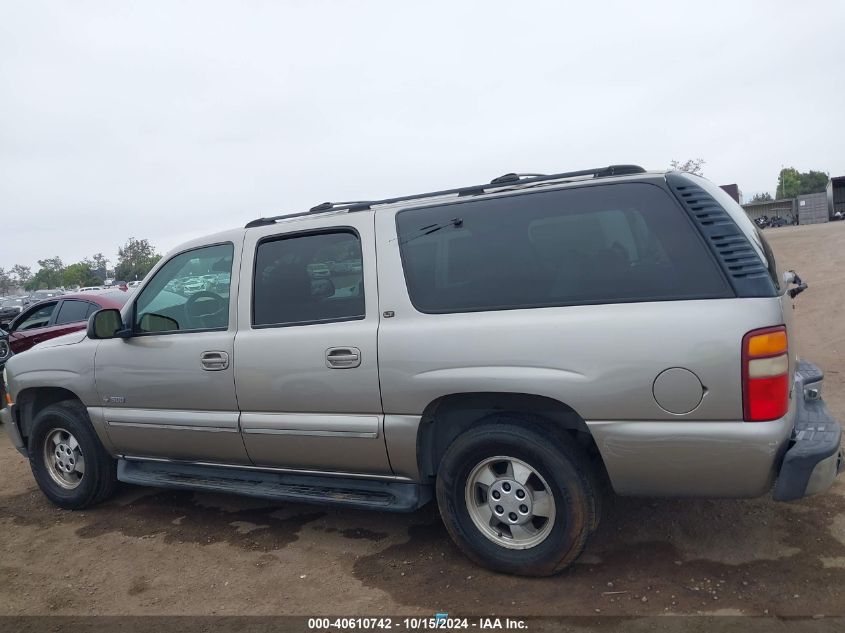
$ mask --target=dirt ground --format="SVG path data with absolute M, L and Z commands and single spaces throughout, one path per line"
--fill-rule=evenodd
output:
M 165 491 L 125 486 L 116 498 L 92 510 L 75 513 L 52 508 L 37 490 L 26 462 L 3 436 L 0 442 L 0 614 L 321 614 L 350 615 L 409 614 L 430 615 L 439 609 L 462 615 L 633 615 L 714 613 L 792 616 L 845 615 L 845 476 L 829 494 L 791 504 L 777 504 L 771 501 L 615 499 L 580 562 L 560 576 L 541 580 L 494 575 L 467 562 L 451 543 L 432 506 L 407 516 L 289 504 L 279 505 L 231 496 Z M 825 397 L 833 413 L 845 421 L 845 223 L 766 230 L 782 268 L 796 268 L 811 288 L 797 299 L 795 311 L 801 352 L 826 370 Z

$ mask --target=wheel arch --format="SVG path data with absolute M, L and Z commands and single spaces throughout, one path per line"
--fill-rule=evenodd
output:
M 71 390 L 61 387 L 30 387 L 23 390 L 17 395 L 16 405 L 19 409 L 18 417 L 19 429 L 25 444 L 30 436 L 33 422 L 37 415 L 48 406 L 67 400 L 75 400 L 82 404 L 81 398 Z
M 550 430 L 564 431 L 572 440 L 583 448 L 591 459 L 604 468 L 597 446 L 584 419 L 570 405 L 552 398 L 535 394 L 510 392 L 471 392 L 444 395 L 429 403 L 424 409 L 417 432 L 417 455 L 419 472 L 423 480 L 429 480 L 435 477 L 444 454 L 453 441 L 462 433 L 491 415 L 498 413 L 509 413 L 528 417 Z

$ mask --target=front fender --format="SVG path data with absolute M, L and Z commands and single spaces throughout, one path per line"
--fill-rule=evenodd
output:
M 25 390 L 48 387 L 65 389 L 73 393 L 87 406 L 94 406 L 98 404 L 98 397 L 95 386 L 94 375 L 94 359 L 98 341 L 85 340 L 76 345 L 68 345 L 45 347 L 37 347 L 9 358 L 5 366 L 10 396 L 15 402 Z

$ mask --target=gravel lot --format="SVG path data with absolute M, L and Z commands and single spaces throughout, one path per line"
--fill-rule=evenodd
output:
M 796 616 L 845 615 L 845 478 L 840 478 L 830 494 L 792 504 L 777 504 L 771 501 L 614 499 L 601 527 L 577 566 L 557 577 L 537 580 L 494 575 L 468 563 L 450 542 L 432 506 L 411 515 L 391 515 L 299 505 L 269 506 L 264 502 L 229 496 L 163 491 L 125 486 L 108 504 L 80 513 L 65 512 L 49 505 L 36 488 L 26 462 L 3 435 L 0 444 L 0 614 L 333 614 L 337 615 L 430 614 L 439 609 L 462 615 L 624 615 L 712 613 Z M 845 223 L 766 230 L 783 268 L 796 268 L 811 288 L 797 299 L 796 316 L 801 353 L 826 370 L 825 399 L 841 421 L 845 414 Z

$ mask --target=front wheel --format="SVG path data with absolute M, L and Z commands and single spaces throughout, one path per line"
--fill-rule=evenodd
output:
M 102 501 L 112 494 L 116 486 L 116 462 L 108 454 L 91 426 L 85 407 L 77 401 L 69 400 L 51 405 L 43 409 L 35 418 L 28 444 L 30 466 L 37 483 L 42 491 L 55 505 L 67 509 L 82 509 Z
M 445 454 L 438 469 L 437 500 L 447 530 L 464 553 L 476 563 L 494 570 L 528 576 L 547 576 L 561 571 L 579 556 L 595 523 L 597 507 L 596 492 L 590 464 L 564 433 L 551 432 L 541 426 L 516 417 L 501 415 L 465 432 L 454 441 Z

